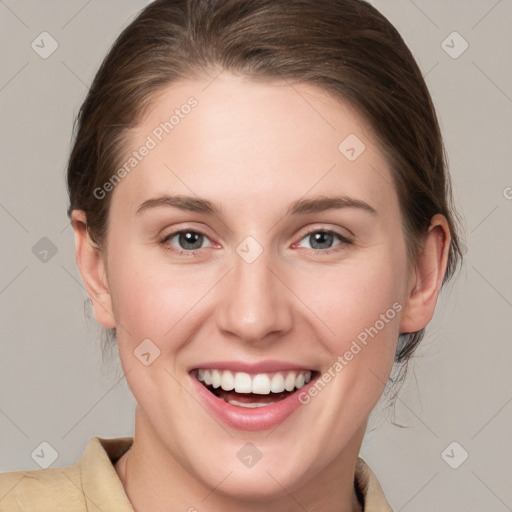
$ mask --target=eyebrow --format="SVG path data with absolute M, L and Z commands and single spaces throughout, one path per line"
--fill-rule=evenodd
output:
M 317 213 L 332 209 L 355 208 L 377 215 L 377 211 L 370 205 L 362 200 L 345 196 L 319 196 L 308 199 L 300 199 L 290 204 L 285 215 L 285 216 Z M 186 211 L 201 213 L 222 217 L 222 211 L 220 207 L 208 200 L 197 197 L 178 195 L 171 196 L 166 195 L 160 197 L 147 200 L 142 203 L 137 209 L 136 214 L 138 215 L 147 210 L 159 207 L 174 207 Z

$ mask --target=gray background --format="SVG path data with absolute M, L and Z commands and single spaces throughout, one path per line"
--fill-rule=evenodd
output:
M 377 475 L 395 512 L 444 510 L 500 512 L 512 509 L 512 389 L 510 320 L 512 311 L 512 176 L 510 160 L 512 108 L 512 1 L 374 0 L 373 4 L 396 25 L 420 64 L 436 104 L 448 153 L 456 200 L 466 227 L 467 247 L 466 262 L 454 285 L 444 290 L 435 315 L 399 395 L 394 412 L 382 401 L 374 413 L 361 453 Z M 0 361 L 0 472 L 24 469 L 40 469 L 36 462 L 41 442 L 48 442 L 58 454 L 53 467 L 75 464 L 91 436 L 117 437 L 133 435 L 134 402 L 116 358 L 112 365 L 102 363 L 99 330 L 85 304 L 86 294 L 74 261 L 73 234 L 66 215 L 67 202 L 64 175 L 73 119 L 99 64 L 118 33 L 147 2 L 140 0 L 47 0 L 0 0 L 0 36 L 2 60 L 0 70 L 1 141 L 0 186 L 0 300 L 1 330 Z M 58 49 L 45 60 L 30 45 L 45 30 L 58 42 Z M 460 56 L 464 43 L 454 30 L 470 45 Z M 45 39 L 44 50 L 51 48 L 49 39 Z

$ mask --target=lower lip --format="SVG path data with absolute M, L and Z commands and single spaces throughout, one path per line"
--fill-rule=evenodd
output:
M 192 374 L 190 376 L 194 385 L 203 401 L 216 418 L 225 424 L 238 430 L 251 431 L 259 431 L 273 428 L 279 425 L 289 416 L 302 405 L 298 398 L 299 394 L 307 390 L 313 383 L 317 379 L 312 379 L 309 383 L 289 396 L 273 404 L 261 407 L 253 408 L 247 408 L 230 404 L 219 398 L 211 392 Z

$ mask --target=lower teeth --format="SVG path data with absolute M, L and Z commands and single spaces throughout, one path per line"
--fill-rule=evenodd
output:
M 263 407 L 274 404 L 276 402 L 262 403 L 245 403 L 239 402 L 236 400 L 230 400 L 226 403 L 237 406 L 248 408 L 256 408 Z
M 217 397 L 225 402 L 235 406 L 247 408 L 257 408 L 264 407 L 275 404 L 276 402 L 281 400 L 286 397 L 282 395 L 288 395 L 292 392 L 285 392 L 277 394 L 275 399 L 271 401 L 258 401 L 258 397 L 260 397 L 263 395 L 252 395 L 255 401 L 242 401 L 238 400 L 234 397 L 229 399 L 221 388 L 214 388 L 210 385 L 205 387 Z M 267 397 L 267 399 L 271 397 Z

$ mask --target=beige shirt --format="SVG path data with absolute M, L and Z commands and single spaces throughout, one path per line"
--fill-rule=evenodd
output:
M 72 466 L 25 471 L 15 471 L 0 474 L 0 512 L 90 512 L 94 511 L 109 512 L 134 512 L 113 464 L 132 446 L 133 437 L 110 439 L 95 437 L 90 439 L 80 460 Z M 358 458 L 355 477 L 357 486 L 364 496 L 364 512 L 393 512 L 387 501 L 375 476 L 363 459 Z

